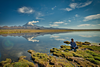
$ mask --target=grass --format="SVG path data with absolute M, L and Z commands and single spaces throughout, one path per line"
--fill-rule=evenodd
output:
M 74 31 L 100 31 L 99 29 L 97 30 L 87 30 L 89 29 L 85 30 L 87 29 L 83 30 L 85 29 L 81 30 L 73 30 L 61 29 L 43 29 L 39 30 L 35 29 L 0 29 L 0 34 L 5 34 L 18 33 L 27 33 L 40 32 L 61 32 Z

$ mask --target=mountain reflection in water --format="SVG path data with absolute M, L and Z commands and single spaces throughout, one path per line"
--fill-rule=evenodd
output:
M 43 36 L 45 35 L 49 35 L 58 34 L 60 33 L 15 33 L 13 34 L 4 34 L 0 35 L 0 61 L 7 59 L 5 58 L 10 58 L 14 61 L 17 61 L 19 59 L 17 58 L 24 55 L 28 57 L 26 59 L 31 61 L 30 57 L 31 57 L 29 53 L 27 51 L 30 49 L 34 50 L 38 52 L 50 53 L 49 52 L 49 50 L 53 47 L 57 46 L 57 42 L 55 46 L 54 44 L 56 43 L 51 40 L 50 42 L 50 40 Z M 40 37 L 37 39 L 36 39 L 38 36 L 42 36 L 42 38 Z M 46 38 L 46 40 L 44 39 Z M 60 46 L 59 44 L 58 46 Z
M 93 41 L 93 44 L 97 44 L 97 46 L 100 42 L 100 32 L 98 31 L 84 31 L 82 32 L 73 32 L 57 33 L 24 33 L 6 34 L 0 35 L 0 61 L 7 59 L 5 58 L 10 58 L 14 61 L 17 61 L 18 59 L 18 57 L 25 55 L 23 56 L 27 56 L 27 58 L 26 59 L 30 61 L 32 61 L 31 58 L 30 54 L 27 51 L 31 49 L 37 52 L 40 52 L 50 54 L 50 49 L 54 47 L 57 48 L 59 48 L 61 44 L 62 45 L 68 45 L 62 42 L 66 40 L 70 41 L 71 38 L 74 38 L 76 42 L 77 41 L 80 41 L 85 42 L 83 41 L 88 41 L 92 43 Z

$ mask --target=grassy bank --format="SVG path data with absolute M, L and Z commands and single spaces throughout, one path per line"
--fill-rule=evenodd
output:
M 0 32 L 0 34 L 5 34 L 18 33 L 28 33 L 41 32 L 62 32 L 75 31 L 100 31 L 99 29 L 69 29 L 71 30 L 63 29 L 43 29 L 45 30 L 41 29 L 43 30 L 30 29 L 1 29 Z

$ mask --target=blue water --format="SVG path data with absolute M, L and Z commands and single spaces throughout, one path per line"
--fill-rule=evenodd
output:
M 5 58 L 10 58 L 14 61 L 17 61 L 18 59 L 18 57 L 25 55 L 23 56 L 27 56 L 27 58 L 26 59 L 30 61 L 31 61 L 31 56 L 27 51 L 31 49 L 37 52 L 40 52 L 50 54 L 50 49 L 54 47 L 56 48 L 60 48 L 60 45 L 68 45 L 62 42 L 68 40 L 69 42 L 72 37 L 75 41 L 83 41 L 81 42 L 87 41 L 91 42 L 93 44 L 98 45 L 100 42 L 100 31 L 85 31 L 83 32 L 74 32 L 58 33 L 33 33 L 19 34 L 15 34 L 5 35 L 7 34 L 3 35 L 0 35 L 0 61 L 7 59 Z

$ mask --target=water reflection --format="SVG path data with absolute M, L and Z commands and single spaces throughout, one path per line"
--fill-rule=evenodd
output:
M 5 58 L 10 58 L 14 61 L 16 61 L 19 59 L 17 58 L 24 55 L 28 57 L 26 59 L 30 61 L 31 61 L 30 57 L 31 57 L 29 53 L 27 51 L 30 49 L 34 50 L 38 52 L 49 53 L 49 51 L 52 47 L 61 46 L 59 45 L 55 45 L 55 43 L 57 44 L 59 43 L 53 42 L 54 41 L 50 40 L 50 34 L 52 36 L 54 34 L 60 34 L 58 33 L 20 33 L 16 34 L 4 34 L 0 36 L 0 53 L 1 51 L 0 58 L 1 58 L 0 61 L 7 59 Z M 45 35 L 49 35 L 49 36 L 45 36 Z
M 4 34 L 0 36 L 0 59 L 1 57 L 0 61 L 7 59 L 5 58 L 10 58 L 15 61 L 16 61 L 19 59 L 17 58 L 23 55 L 27 56 L 27 58 L 26 59 L 30 61 L 31 61 L 30 57 L 31 57 L 29 53 L 27 52 L 30 48 L 31 49 L 37 52 L 48 53 L 49 53 L 50 49 L 54 47 L 57 48 L 59 48 L 61 44 L 62 45 L 66 45 L 66 44 L 62 42 L 66 40 L 70 41 L 71 38 L 74 38 L 75 41 L 83 41 L 81 42 L 87 41 L 99 44 L 100 42 L 100 32 L 98 31 L 92 31 L 90 32 L 74 32 L 58 33 L 26 33 L 10 34 Z
M 9 40 L 6 39 L 2 41 L 2 45 L 4 49 L 9 50 L 12 48 L 13 48 L 14 45 L 13 42 L 12 42 Z

